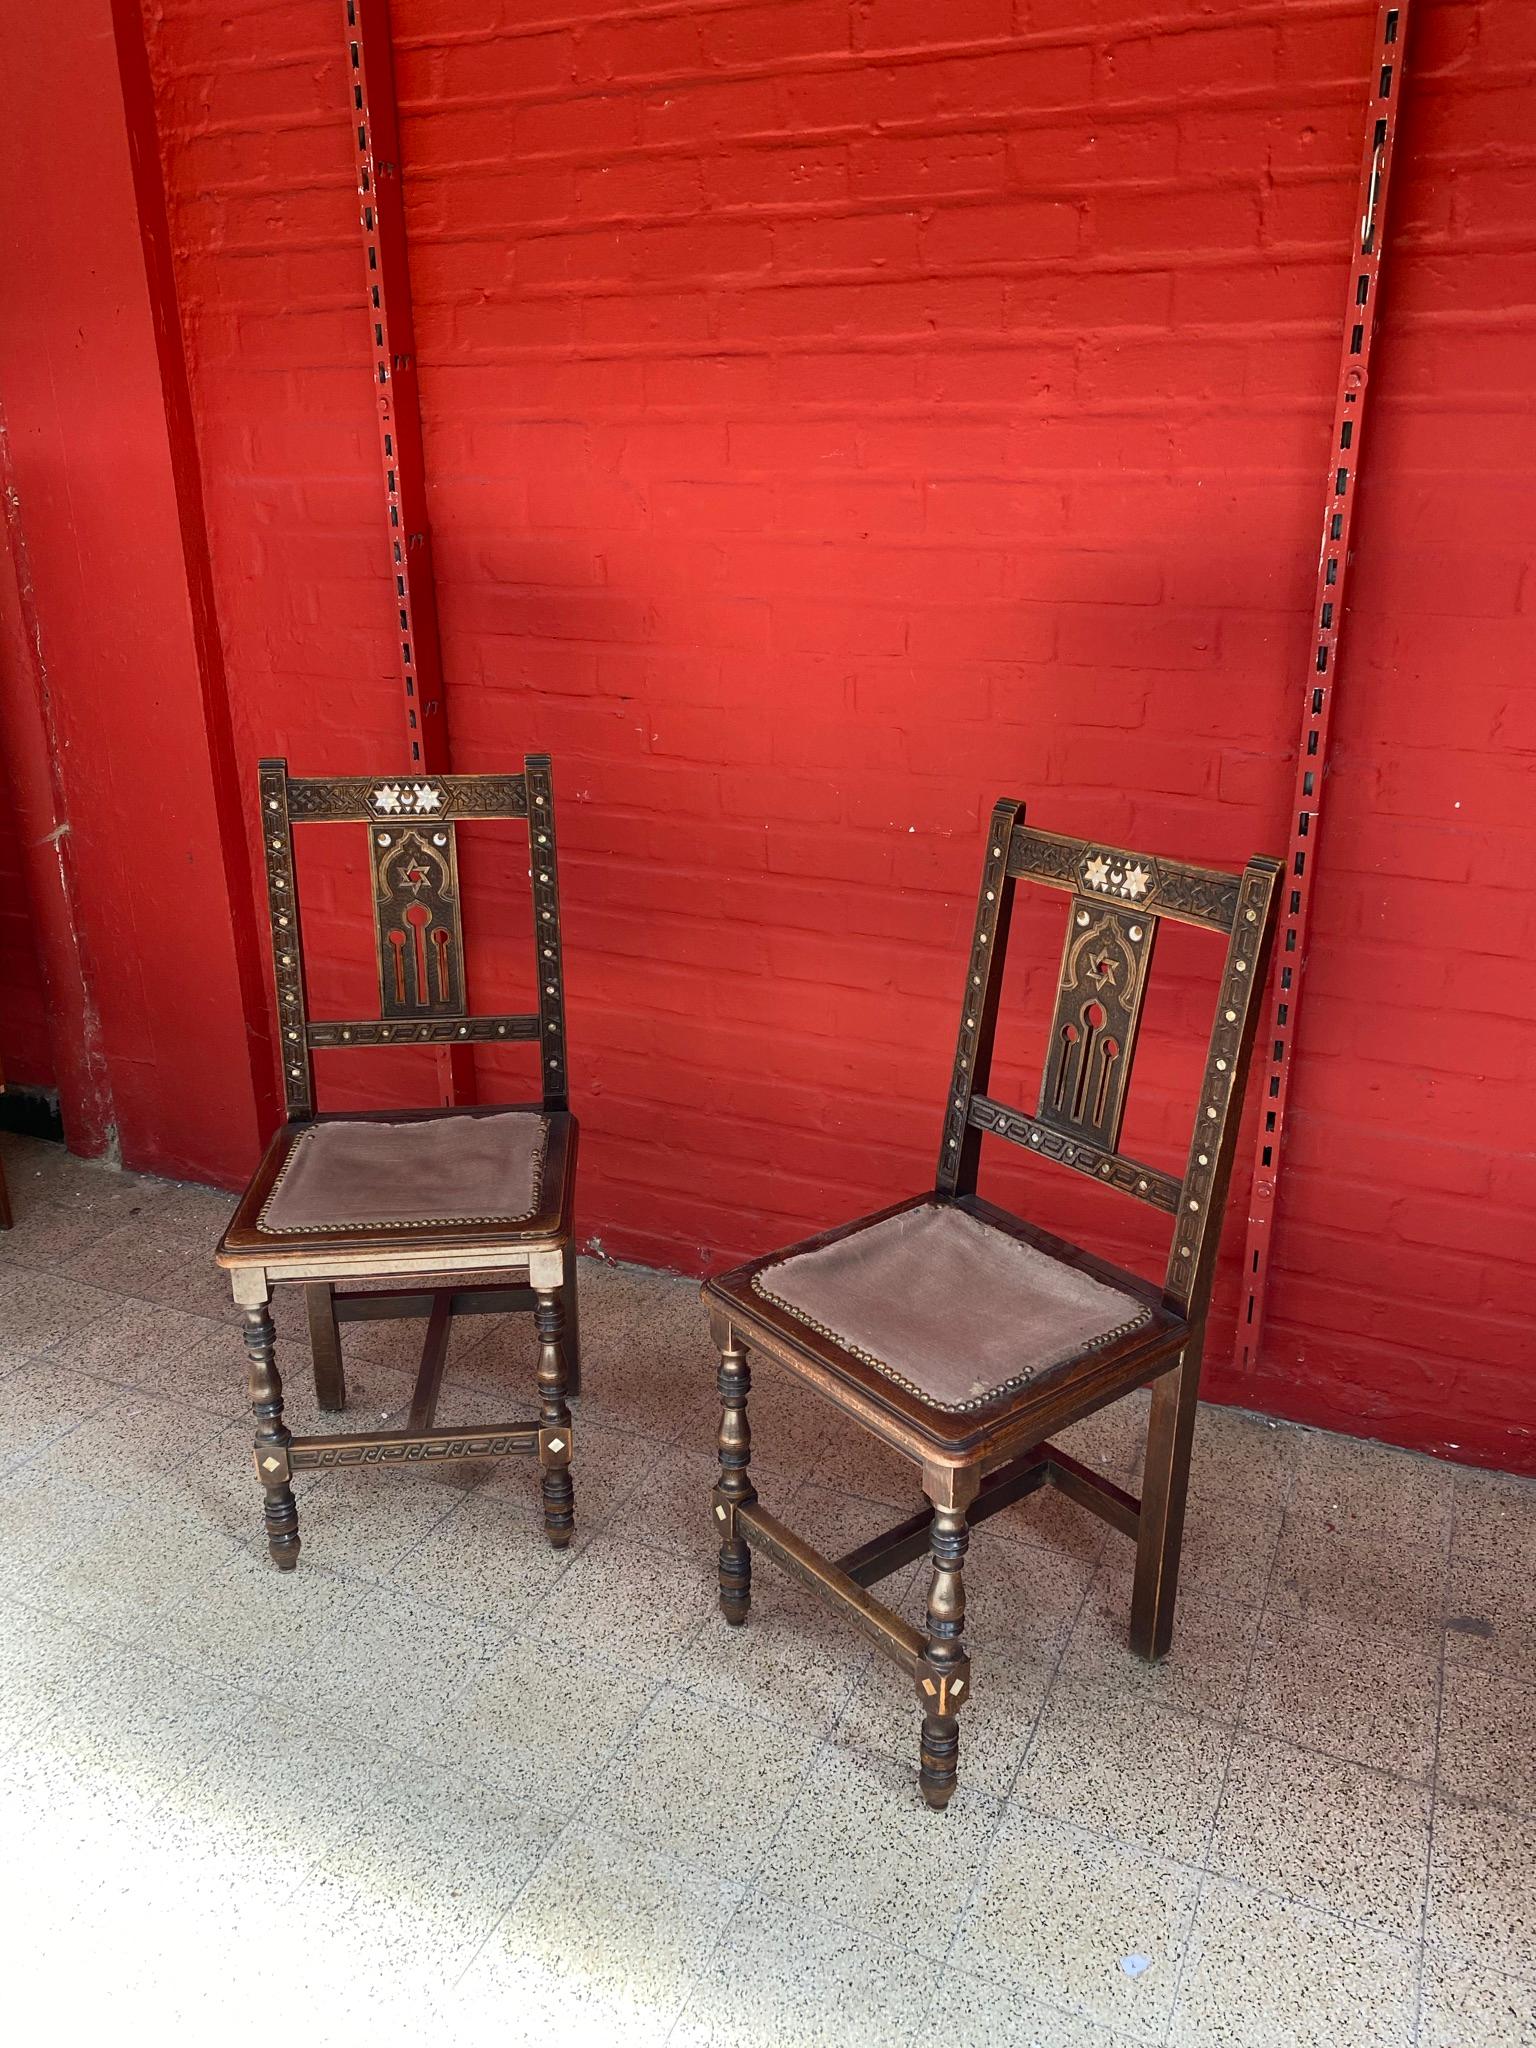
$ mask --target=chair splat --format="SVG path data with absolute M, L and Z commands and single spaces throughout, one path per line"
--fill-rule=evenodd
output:
M 1156 919 L 1075 896 L 1072 902 L 1037 1116 L 1039 1121 L 1057 1132 L 1091 1141 L 1112 1152 L 1117 1146 L 1156 931 Z
M 375 925 L 380 981 L 381 1015 L 388 1018 L 461 1017 L 465 1011 L 462 937 L 455 828 L 451 824 L 428 828 L 369 828 Z

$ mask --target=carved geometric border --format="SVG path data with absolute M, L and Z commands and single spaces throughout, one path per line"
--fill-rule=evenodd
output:
M 970 1108 L 970 1124 L 1064 1165 L 1172 1215 L 1178 1211 L 1181 1183 L 1173 1176 L 1049 1127 L 1030 1115 L 987 1097 L 975 1097 Z
M 1161 860 L 1153 856 L 1066 838 L 1019 824 L 1013 832 L 1007 863 L 1009 875 L 1067 889 L 1101 900 L 1225 932 L 1230 932 L 1237 907 L 1240 876 Z
M 524 775 L 429 776 L 425 777 L 290 778 L 289 809 L 295 821 L 361 822 L 526 817 L 529 805 Z
M 449 1461 L 536 1451 L 539 1433 L 537 1426 L 499 1431 L 489 1431 L 475 1438 L 308 1447 L 299 1439 L 291 1445 L 290 1460 L 293 1470 L 312 1470 L 383 1464 Z
M 450 1018 L 423 1021 L 366 1019 L 316 1021 L 308 1025 L 308 1041 L 313 1048 L 364 1047 L 392 1044 L 407 1045 L 463 1043 L 527 1042 L 539 1038 L 539 1018 L 530 1014 L 504 1014 L 457 1020 Z

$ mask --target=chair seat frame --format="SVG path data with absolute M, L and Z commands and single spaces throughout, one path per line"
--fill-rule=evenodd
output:
M 534 1316 L 541 1346 L 553 1343 L 561 1353 L 558 1376 L 564 1397 L 579 1394 L 575 1261 L 570 1216 L 578 1133 L 574 1117 L 551 1117 L 545 1180 L 560 1192 L 529 1230 L 456 1231 L 444 1224 L 392 1230 L 387 1245 L 365 1230 L 351 1233 L 364 1242 L 345 1248 L 346 1230 L 313 1231 L 275 1243 L 254 1224 L 295 1136 L 311 1124 L 286 1125 L 274 1140 L 217 1252 L 218 1263 L 229 1271 L 235 1300 L 246 1312 L 260 1349 L 268 1326 L 274 1288 L 285 1283 L 304 1287 L 320 1407 L 333 1413 L 346 1409 L 346 1390 L 338 1324 L 424 1316 L 424 1337 L 406 1425 L 399 1429 L 294 1436 L 269 1430 L 257 1444 L 256 1468 L 264 1486 L 285 1486 L 296 1473 L 370 1465 L 429 1463 L 533 1454 L 546 1474 L 569 1472 L 574 1428 L 563 1398 L 530 1424 L 435 1426 L 453 1317 L 524 1312 Z M 562 1497 L 547 1502 L 546 1529 L 556 1543 L 570 1541 L 574 1505 Z M 421 1275 L 437 1281 L 452 1275 L 456 1284 L 335 1292 L 358 1279 L 408 1281 Z M 401 1112 L 314 1121 L 405 1121 Z M 540 1357 L 539 1386 L 553 1385 L 552 1363 Z M 496 1274 L 496 1285 L 468 1286 L 478 1274 Z M 273 1555 L 277 1563 L 297 1556 L 296 1526 L 294 1547 Z M 277 1382 L 276 1362 L 262 1358 L 265 1375 Z M 539 1105 L 511 1105 L 535 1114 Z
M 713 1340 L 720 1356 L 719 1476 L 712 1492 L 721 1612 L 732 1626 L 748 1620 L 754 1552 L 769 1559 L 857 1629 L 909 1676 L 921 1713 L 919 1787 L 928 1806 L 942 1811 L 958 1782 L 958 1711 L 971 1698 L 972 1666 L 964 1641 L 964 1565 L 971 1529 L 1049 1483 L 1136 1545 L 1130 1635 L 1132 1652 L 1154 1662 L 1170 1649 L 1205 1324 L 1244 1088 L 1273 936 L 1279 863 L 1256 857 L 1240 875 L 1170 863 L 1025 829 L 1022 804 L 1005 799 L 992 815 L 935 1190 L 704 1282 Z M 783 1259 L 830 1244 L 914 1206 L 945 1202 L 1138 1298 L 1153 1312 L 1149 1324 L 965 1413 L 938 1409 L 753 1289 L 753 1276 Z M 1126 929 L 1149 958 L 1155 919 L 1169 916 L 1226 935 L 1228 945 L 1186 1171 L 1182 1181 L 1120 1153 L 1117 1140 L 1139 1016 L 1141 979 L 1120 1012 L 1128 1020 L 1115 1096 L 1103 1088 L 1098 1118 L 1050 1112 L 1050 1066 L 1036 1116 L 993 1102 L 987 1090 L 1014 883 L 1021 878 L 1068 890 L 1073 898 L 1056 1020 L 1080 992 L 1070 978 L 1075 931 L 1096 931 L 1099 911 L 1113 904 L 1106 930 Z M 834 1560 L 825 1556 L 761 1505 L 751 1476 L 750 1353 L 781 1365 L 915 1466 L 928 1506 Z M 977 1196 L 980 1138 L 990 1132 L 1171 1214 L 1175 1226 L 1163 1288 L 1116 1269 Z M 1153 1388 L 1140 1498 L 1055 1445 L 1052 1436 L 1144 1384 Z M 918 1629 L 868 1590 L 927 1552 L 932 1565 L 925 1628 Z M 1126 878 L 1136 890 L 1133 913 L 1124 909 Z
M 262 819 L 289 1121 L 275 1134 L 215 1254 L 244 1313 L 257 1480 L 262 1484 L 268 1551 L 278 1569 L 294 1569 L 300 1549 L 294 1475 L 368 1465 L 443 1463 L 529 1453 L 540 1464 L 544 1527 L 552 1546 L 566 1548 L 574 1535 L 573 1426 L 568 1400 L 580 1390 L 580 1348 L 573 1210 L 579 1126 L 567 1107 L 563 977 L 550 768 L 547 756 L 530 755 L 521 776 L 443 776 L 427 781 L 290 778 L 283 760 L 260 763 Z M 261 1213 L 298 1137 L 319 1123 L 428 1121 L 493 1113 L 483 1107 L 316 1116 L 312 1053 L 316 1047 L 477 1042 L 507 1038 L 539 1043 L 544 1085 L 541 1102 L 504 1107 L 544 1117 L 546 1141 L 538 1211 L 523 1224 L 423 1222 L 376 1226 L 339 1224 L 274 1235 L 261 1228 Z M 382 1001 L 380 1021 L 317 1022 L 308 1015 L 291 833 L 294 818 L 368 824 Z M 530 832 L 540 1006 L 537 1015 L 470 1018 L 467 1012 L 457 890 L 455 821 L 464 818 L 526 818 Z M 339 1327 L 350 1322 L 422 1316 L 426 1327 L 408 1415 L 402 1428 L 295 1436 L 286 1426 L 271 1303 L 280 1284 L 303 1289 L 319 1408 L 336 1414 L 348 1404 Z M 503 1425 L 436 1425 L 453 1316 L 531 1312 L 537 1340 L 537 1418 Z M 408 886 L 391 873 L 406 834 L 417 849 Z M 410 979 L 402 939 L 418 938 L 420 967 Z M 423 887 L 420 871 L 430 865 L 436 886 Z M 406 1284 L 357 1288 L 359 1280 Z

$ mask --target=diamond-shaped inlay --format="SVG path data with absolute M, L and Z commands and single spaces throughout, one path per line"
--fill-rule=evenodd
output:
M 264 1470 L 271 1472 L 281 1469 L 281 1461 L 270 1454 L 261 1461 Z
M 716 1504 L 714 1511 L 716 1518 L 723 1521 L 726 1517 L 726 1511 L 723 1506 Z
M 558 1453 L 566 1447 L 564 1438 L 554 1437 L 549 1440 L 549 1449 L 554 1452 Z

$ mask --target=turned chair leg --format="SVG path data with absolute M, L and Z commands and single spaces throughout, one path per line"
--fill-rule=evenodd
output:
M 535 1291 L 535 1325 L 539 1340 L 537 1379 L 540 1403 L 539 1457 L 542 1473 L 543 1521 L 550 1543 L 561 1550 L 570 1544 L 574 1528 L 574 1490 L 571 1472 L 571 1418 L 566 1399 L 567 1387 L 563 1288 Z
M 339 1328 L 334 1308 L 334 1290 L 329 1282 L 305 1283 L 304 1290 L 318 1407 L 324 1412 L 340 1412 L 346 1409 L 347 1397 Z
M 931 1580 L 927 1604 L 927 1644 L 916 1673 L 917 1697 L 922 1710 L 919 1783 L 923 1798 L 931 1809 L 941 1810 L 948 1804 L 956 1786 L 959 1746 L 957 1710 L 970 1698 L 971 1666 L 962 1642 L 965 1614 L 963 1565 L 969 1542 L 969 1530 L 963 1508 L 935 1505 L 930 1531 Z
M 1183 1352 L 1176 1367 L 1153 1383 L 1137 1544 L 1130 1638 L 1132 1652 L 1150 1662 L 1162 1658 L 1171 1647 L 1192 1442 L 1198 1402 L 1200 1351 L 1198 1343 Z
M 579 1398 L 582 1388 L 582 1364 L 578 1285 L 578 1262 L 574 1243 L 567 1243 L 563 1255 L 563 1277 L 561 1290 L 565 1316 L 564 1350 L 566 1363 L 566 1391 L 568 1398 Z
M 737 1530 L 737 1510 L 757 1500 L 749 1475 L 750 1435 L 747 1407 L 751 1381 L 746 1353 L 733 1332 L 728 1332 L 720 1346 L 721 1360 L 718 1381 L 722 1410 L 718 1436 L 719 1476 L 712 1498 L 712 1513 L 721 1538 L 718 1559 L 719 1602 L 724 1619 L 733 1626 L 746 1622 L 750 1605 L 752 1568 L 750 1546 Z
M 296 1504 L 290 1482 L 290 1434 L 283 1422 L 283 1387 L 275 1361 L 275 1331 L 268 1303 L 246 1307 L 244 1337 L 250 1365 L 248 1388 L 256 1426 L 254 1449 L 257 1476 L 264 1489 L 264 1514 L 271 1561 L 282 1571 L 295 1568 L 300 1547 Z

